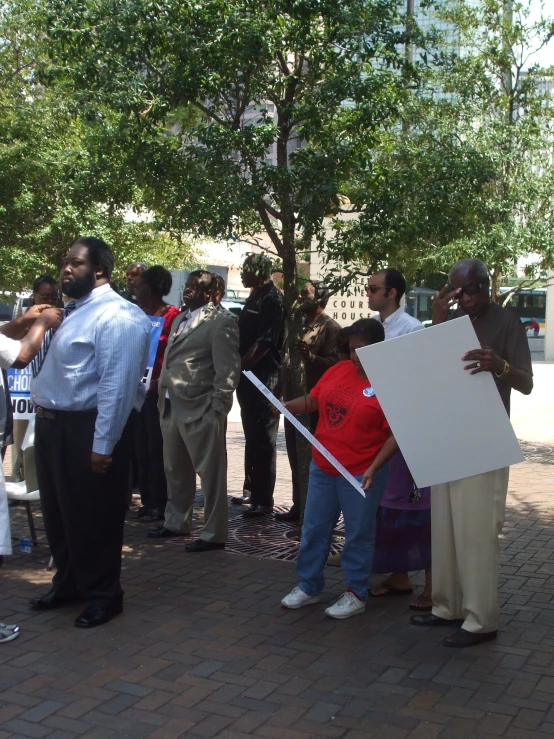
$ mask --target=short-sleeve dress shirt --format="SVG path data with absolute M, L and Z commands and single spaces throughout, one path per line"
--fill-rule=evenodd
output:
M 382 321 L 385 332 L 385 340 L 399 337 L 422 329 L 424 328 L 420 321 L 407 313 L 402 308 L 398 308 L 395 312 Z

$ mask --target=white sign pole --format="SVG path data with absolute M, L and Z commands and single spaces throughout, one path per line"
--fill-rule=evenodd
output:
M 243 373 L 291 423 L 330 463 L 365 499 L 366 494 L 357 479 L 324 447 L 320 443 L 298 420 L 295 416 L 288 411 L 285 407 L 263 383 L 250 371 L 243 371 Z

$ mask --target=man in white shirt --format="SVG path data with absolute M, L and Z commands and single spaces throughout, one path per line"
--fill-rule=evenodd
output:
M 406 282 L 402 274 L 396 269 L 388 268 L 379 271 L 370 276 L 366 289 L 369 308 L 373 311 L 377 311 L 384 328 L 386 340 L 408 334 L 423 329 L 422 324 L 415 318 L 404 311 L 400 306 L 400 302 L 406 291 Z
M 33 610 L 49 610 L 78 599 L 85 599 L 87 606 L 74 624 L 87 629 L 105 623 L 122 611 L 123 591 L 120 583 L 121 555 L 130 465 L 131 435 L 127 422 L 132 408 L 140 409 L 144 395 L 141 381 L 147 364 L 151 326 L 150 320 L 140 309 L 114 292 L 109 283 L 115 258 L 106 243 L 92 237 L 84 237 L 74 243 L 63 261 L 61 272 L 62 291 L 74 301 L 65 305 L 64 320 L 52 339 L 40 370 L 31 383 L 31 396 L 37 410 L 35 446 L 36 464 L 46 534 L 57 569 L 50 592 L 31 601 Z

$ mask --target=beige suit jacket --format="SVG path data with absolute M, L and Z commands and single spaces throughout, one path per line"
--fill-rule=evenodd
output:
M 227 415 L 231 409 L 234 391 L 238 384 L 240 376 L 239 334 L 237 320 L 230 314 L 218 310 L 210 302 L 200 314 L 195 317 L 191 324 L 176 336 L 179 326 L 186 318 L 186 314 L 177 316 L 172 325 L 159 382 L 159 410 L 163 417 L 166 400 L 166 390 L 177 418 L 184 423 L 189 423 L 202 417 L 211 409 L 218 413 Z

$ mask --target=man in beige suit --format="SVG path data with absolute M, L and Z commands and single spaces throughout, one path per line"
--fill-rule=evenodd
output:
M 227 536 L 228 516 L 227 493 L 227 463 L 225 443 L 226 420 L 233 401 L 233 393 L 238 384 L 240 373 L 239 336 L 237 323 L 233 316 L 218 310 L 211 301 L 212 276 L 209 272 L 198 270 L 189 274 L 182 297 L 189 310 L 174 319 L 159 381 L 159 406 L 164 447 L 164 464 L 168 488 L 168 496 L 164 525 L 150 532 L 151 539 L 185 535 L 190 532 L 196 487 L 196 473 L 200 476 L 204 500 L 205 525 L 199 539 L 186 545 L 186 551 L 200 552 L 224 548 Z

